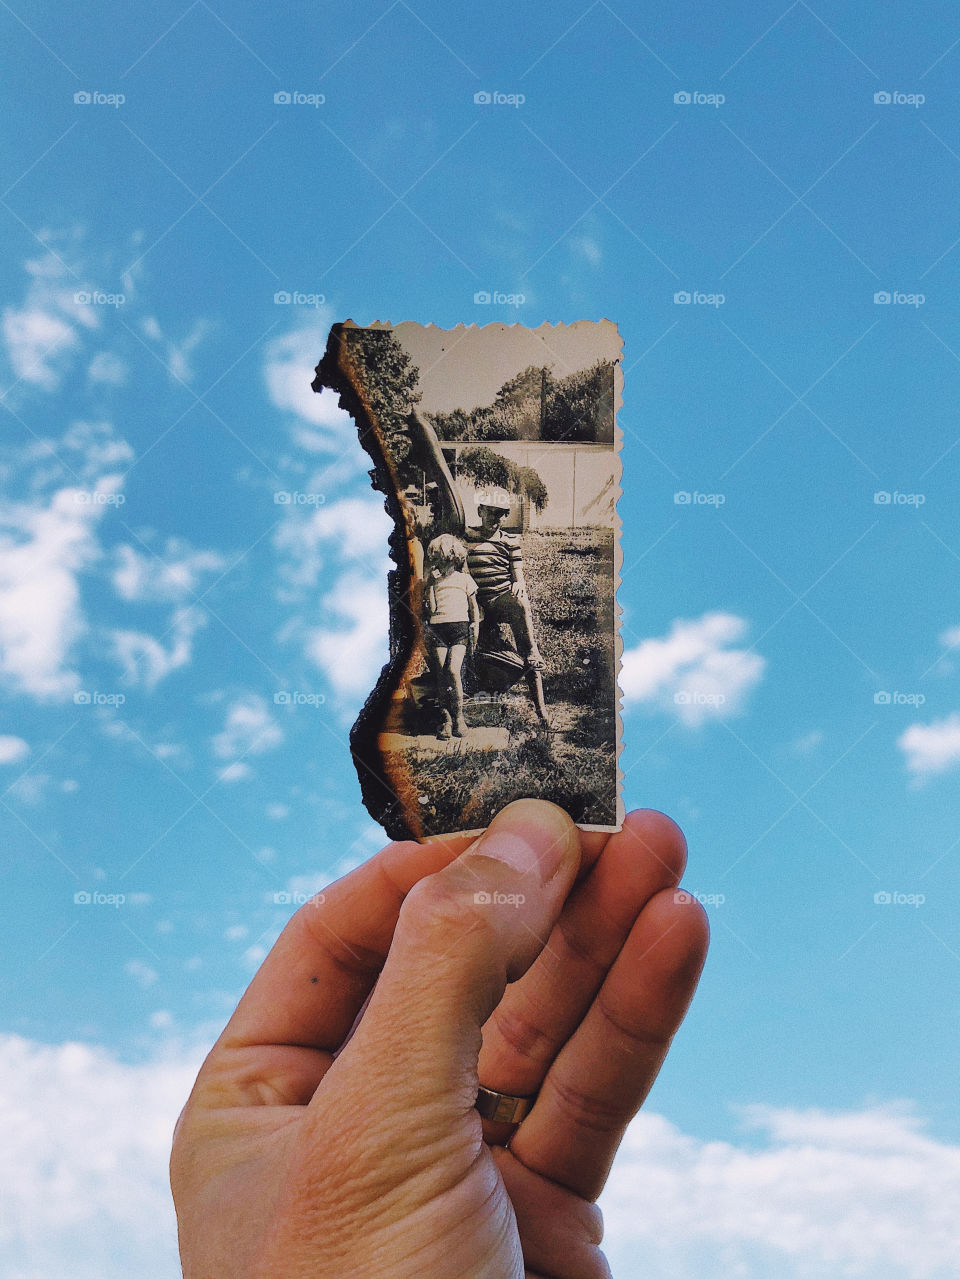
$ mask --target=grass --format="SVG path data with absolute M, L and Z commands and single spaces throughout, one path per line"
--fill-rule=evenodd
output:
M 545 702 L 558 731 L 546 732 L 539 723 L 524 680 L 498 701 L 467 704 L 466 719 L 471 726 L 504 726 L 510 733 L 510 746 L 501 750 L 472 750 L 467 743 L 457 756 L 417 750 L 411 762 L 427 802 L 423 807 L 426 834 L 485 827 L 497 811 L 512 799 L 530 796 L 548 799 L 564 807 L 582 825 L 614 825 L 616 818 L 616 713 L 612 530 L 559 530 L 527 533 L 522 537 L 525 571 L 544 667 Z

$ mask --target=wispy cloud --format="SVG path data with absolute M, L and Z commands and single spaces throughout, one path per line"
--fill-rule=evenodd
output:
M 908 770 L 918 782 L 948 770 L 960 764 L 960 713 L 955 713 L 929 724 L 915 723 L 909 726 L 897 740 L 897 745 L 904 754 Z

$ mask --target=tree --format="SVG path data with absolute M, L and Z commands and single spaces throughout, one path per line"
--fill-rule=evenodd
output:
M 497 486 L 524 497 L 539 511 L 544 511 L 550 497 L 546 487 L 535 468 L 522 466 L 481 444 L 464 450 L 457 457 L 457 469 L 460 474 L 472 480 L 477 487 Z
M 416 480 L 418 474 L 412 466 L 409 416 L 422 397 L 419 387 L 419 371 L 391 331 L 363 328 L 343 328 L 342 335 L 347 358 L 354 367 L 355 379 L 361 385 L 368 408 L 383 436 L 403 486 Z

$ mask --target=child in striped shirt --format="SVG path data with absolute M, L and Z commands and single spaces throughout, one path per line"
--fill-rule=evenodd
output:
M 463 712 L 462 666 L 468 647 L 475 647 L 479 628 L 479 610 L 477 600 L 477 584 L 467 570 L 467 551 L 463 544 L 451 534 L 441 534 L 429 543 L 425 555 L 424 608 L 423 628 L 428 663 L 433 674 L 442 711 L 441 725 L 437 735 L 442 740 L 464 736 L 467 730 Z

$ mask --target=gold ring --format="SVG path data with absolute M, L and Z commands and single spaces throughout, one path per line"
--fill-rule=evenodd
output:
M 529 1112 L 536 1099 L 536 1095 L 524 1097 L 507 1094 L 486 1088 L 480 1085 L 475 1107 L 483 1118 L 496 1122 L 519 1124 Z

